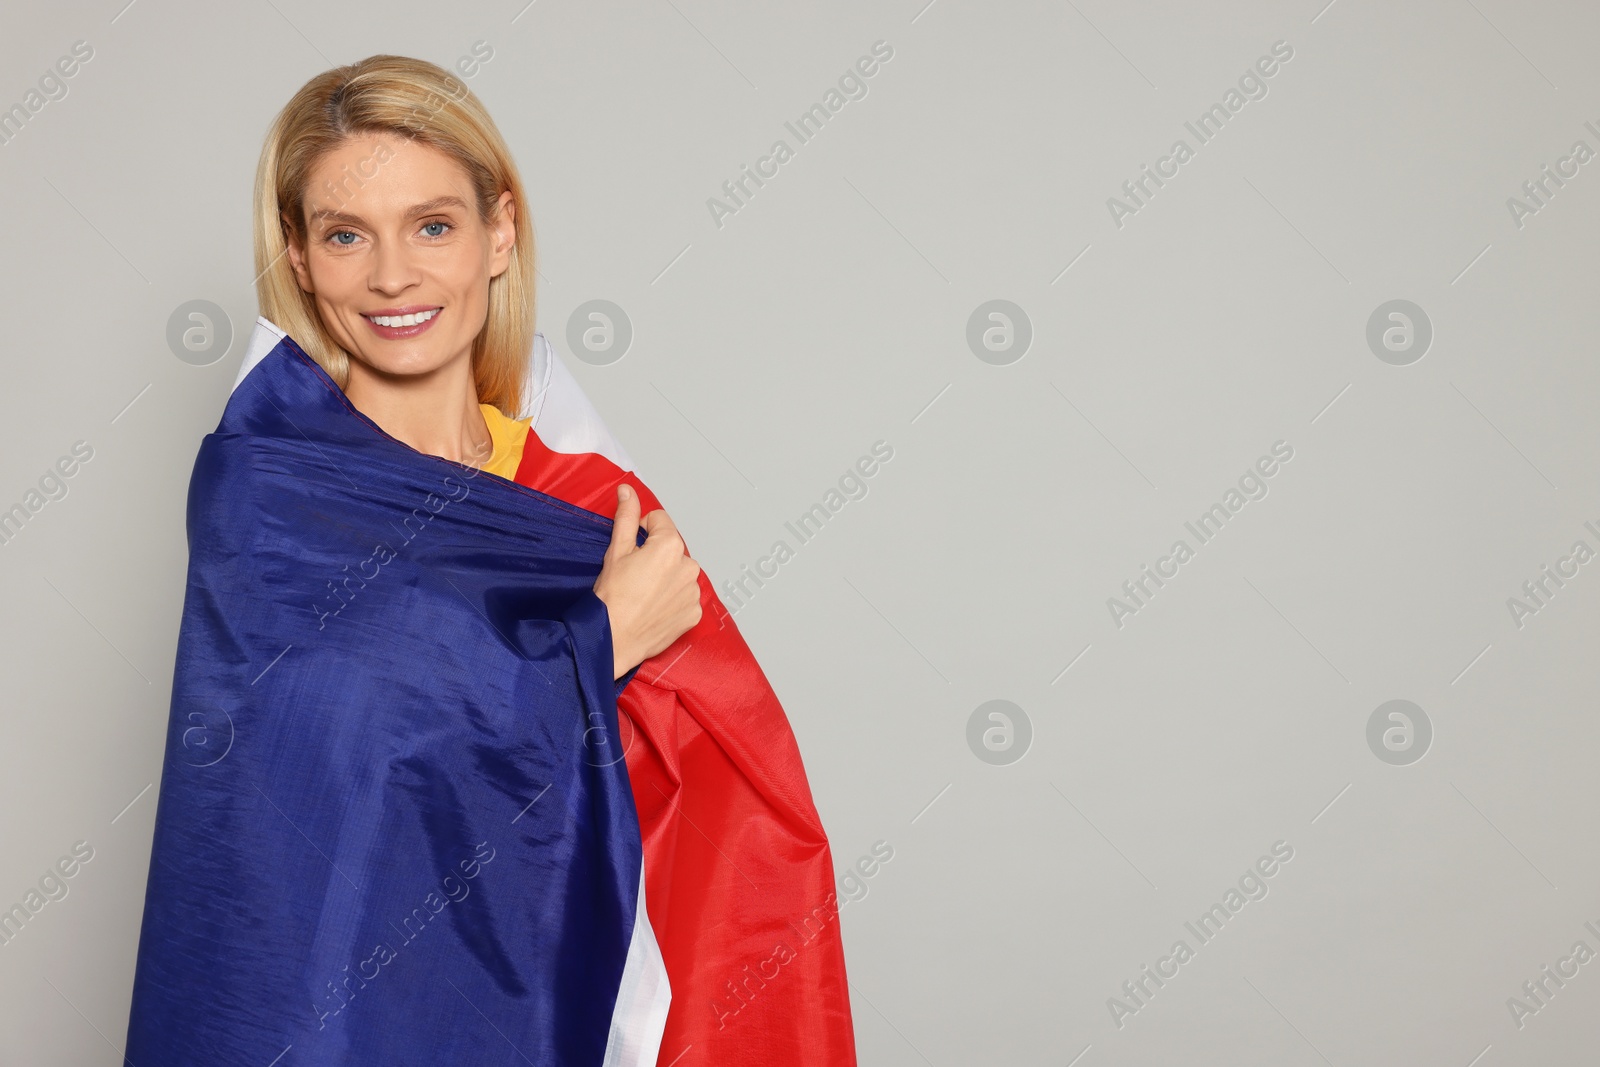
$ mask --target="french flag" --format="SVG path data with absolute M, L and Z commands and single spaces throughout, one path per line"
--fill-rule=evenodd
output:
M 854 1039 L 830 847 L 815 806 L 793 732 L 778 698 L 704 571 L 700 576 L 702 619 L 674 643 L 623 678 L 616 718 L 637 820 L 642 869 L 631 931 L 606 1041 L 604 1064 L 673 1067 L 744 1065 L 854 1067 Z M 617 484 L 627 482 L 639 495 L 642 515 L 662 506 L 549 343 L 541 333 L 535 337 L 520 417 L 532 420 L 515 483 L 609 519 L 614 512 Z M 284 332 L 263 317 L 257 320 L 235 390 L 268 355 L 283 352 Z

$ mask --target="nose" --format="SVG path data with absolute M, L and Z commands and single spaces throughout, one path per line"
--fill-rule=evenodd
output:
M 370 260 L 371 270 L 368 286 L 373 290 L 388 295 L 398 294 L 416 283 L 419 279 L 419 273 L 414 258 L 414 253 L 404 240 L 390 240 L 378 241 Z

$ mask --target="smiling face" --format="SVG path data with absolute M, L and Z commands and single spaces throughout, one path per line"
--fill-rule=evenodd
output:
M 449 156 L 433 147 L 381 134 L 357 134 L 323 155 L 312 172 L 305 199 L 304 246 L 290 238 L 288 255 L 302 289 L 313 294 L 324 327 L 350 356 L 351 382 L 368 375 L 392 379 L 428 375 L 459 360 L 470 360 L 471 346 L 487 319 L 489 280 L 506 271 L 515 237 L 512 192 L 501 192 L 499 216 L 487 225 L 479 219 L 474 189 L 466 171 Z

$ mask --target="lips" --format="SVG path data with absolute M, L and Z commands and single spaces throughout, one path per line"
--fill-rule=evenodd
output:
M 443 309 L 437 306 L 413 305 L 400 308 L 392 308 L 361 314 L 376 335 L 384 339 L 402 339 L 417 336 L 431 327 L 442 316 Z M 385 324 L 375 321 L 384 318 Z

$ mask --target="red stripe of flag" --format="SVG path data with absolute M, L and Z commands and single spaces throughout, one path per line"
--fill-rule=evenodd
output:
M 703 618 L 670 647 L 645 662 L 619 698 L 619 725 L 628 746 L 626 759 L 643 839 L 646 908 L 668 973 L 672 999 L 658 1061 L 660 1067 L 706 1064 L 855 1066 L 856 1056 L 830 848 L 814 804 L 792 728 L 764 673 L 702 570 L 699 580 Z M 661 505 L 640 479 L 599 454 L 552 452 L 531 428 L 514 481 L 598 514 L 614 517 L 616 486 L 624 480 L 638 492 L 642 517 Z

